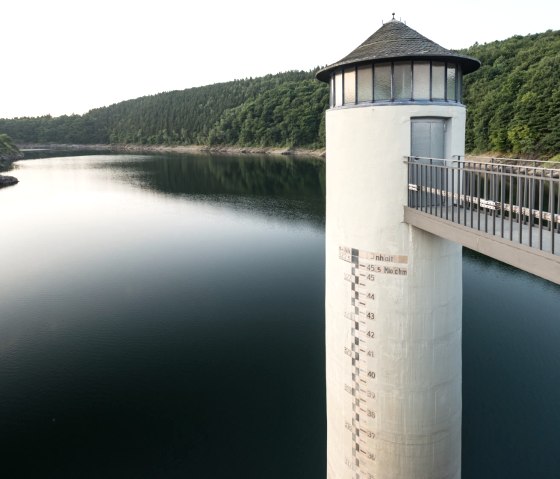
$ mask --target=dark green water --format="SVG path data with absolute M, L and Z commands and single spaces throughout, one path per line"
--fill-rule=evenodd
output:
M 88 478 L 325 478 L 324 303 L 324 163 L 316 160 L 265 157 L 97 155 L 17 162 L 13 174 L 21 180 L 17 186 L 0 190 L 0 254 L 0 468 L 3 477 Z M 560 478 L 560 288 L 475 255 L 464 254 L 464 408 L 463 479 Z
M 463 299 L 463 479 L 492 478 L 523 478 L 560 479 L 560 287 L 464 249 Z

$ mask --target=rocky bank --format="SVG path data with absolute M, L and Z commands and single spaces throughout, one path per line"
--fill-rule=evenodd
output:
M 12 176 L 10 176 L 0 175 L 0 188 L 3 187 L 10 186 L 15 184 L 18 183 L 18 179 Z
M 7 170 L 11 167 L 12 162 L 23 158 L 23 155 L 8 136 L 4 134 L 0 134 L 0 172 Z M 18 181 L 15 177 L 9 176 L 4 176 L 0 175 L 0 188 L 18 183 Z

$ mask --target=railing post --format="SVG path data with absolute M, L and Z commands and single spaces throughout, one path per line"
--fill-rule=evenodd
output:
M 523 228 L 523 219 L 521 215 L 523 214 L 523 201 L 522 190 L 521 186 L 522 180 L 521 173 L 520 173 L 517 179 L 517 222 L 519 225 L 519 230 L 518 239 L 520 244 L 523 236 L 522 232 Z M 521 172 L 521 168 L 519 171 Z
M 513 242 L 513 223 L 514 215 L 513 217 L 514 209 L 513 211 L 514 202 L 513 197 L 514 191 L 517 186 L 517 181 L 513 173 L 514 170 L 512 166 L 509 176 L 510 185 L 509 202 L 509 221 L 510 229 L 509 240 Z
M 486 200 L 487 202 L 489 197 L 488 194 L 488 190 L 489 188 L 487 174 L 488 168 L 488 164 L 484 163 L 484 178 L 483 182 L 484 188 L 483 194 L 485 202 Z M 484 232 L 488 233 L 488 209 L 486 206 L 484 209 Z
M 500 208 L 501 234 L 501 238 L 504 238 L 504 224 L 505 210 L 504 206 L 505 202 L 505 186 L 503 170 L 505 169 L 503 163 L 500 167 Z
M 421 208 L 422 212 L 424 210 L 425 202 L 425 195 L 426 195 L 424 179 L 425 173 L 425 165 L 421 163 L 420 164 L 420 168 L 421 186 L 422 190 L 421 191 Z
M 433 185 L 433 160 L 431 157 L 429 160 L 429 183 L 430 193 L 428 197 L 429 199 L 429 204 L 430 202 L 429 208 L 430 214 L 434 214 L 432 212 L 432 206 L 434 202 Z M 436 211 L 437 209 L 437 204 L 436 206 Z
M 418 210 L 421 202 L 421 198 L 420 179 L 419 166 L 418 162 L 416 157 L 414 163 L 415 177 L 417 189 L 416 190 L 416 199 L 415 206 Z
M 475 169 L 475 164 L 474 166 L 471 162 L 470 173 L 470 227 L 473 228 L 474 203 L 473 202 L 473 190 L 475 183 L 475 181 L 474 181 L 476 177 L 474 169 Z
M 451 217 L 451 221 L 454 222 L 455 204 L 455 199 L 454 188 L 455 184 L 454 177 L 454 168 L 452 168 L 451 171 Z
M 462 166 L 462 170 L 461 174 L 462 182 L 462 191 L 460 197 L 461 198 L 462 196 L 463 218 L 463 225 L 466 226 L 466 210 L 467 206 L 466 201 L 466 194 L 467 180 L 465 172 L 465 164 L 464 160 L 460 163 Z
M 440 170 L 439 179 L 438 185 L 439 184 L 440 193 L 439 198 L 440 196 L 440 218 L 444 217 L 443 216 L 443 210 L 444 206 L 447 207 L 446 200 L 447 195 L 447 191 L 444 187 L 444 178 L 448 170 L 448 166 L 447 162 L 444 162 Z
M 539 187 L 539 249 L 542 250 L 543 248 L 543 217 L 544 185 L 543 176 L 546 172 L 542 169 L 540 173 L 541 176 L 538 183 Z
M 450 205 L 449 198 L 449 170 L 447 169 L 446 171 L 444 183 L 445 183 L 445 196 L 446 200 L 445 207 L 445 215 L 447 221 L 449 218 L 449 203 Z M 452 201 L 451 204 L 452 206 Z
M 492 215 L 492 234 L 495 235 L 496 233 L 496 228 L 497 202 L 498 204 L 496 191 L 497 187 L 496 182 L 496 177 L 497 173 L 496 173 L 494 164 L 492 164 L 491 169 L 491 188 L 492 202 L 494 203 L 494 207 Z
M 534 192 L 533 190 L 534 184 L 533 178 L 528 179 L 528 205 L 529 209 L 528 222 L 529 229 L 528 233 L 529 245 L 531 248 L 532 244 L 532 240 L 533 212 L 534 200 L 533 196 Z M 534 169 L 533 174 L 534 176 Z
M 481 190 L 480 185 L 480 178 L 482 171 L 482 164 L 480 164 L 479 167 L 479 173 L 477 176 L 477 225 L 477 229 L 480 230 L 480 199 L 481 195 L 480 190 Z
M 525 167 L 525 174 L 523 184 L 523 198 L 522 202 L 524 206 L 526 202 L 527 204 L 528 202 L 528 177 L 528 169 L 529 168 Z M 526 221 L 525 216 L 523 213 L 522 218 L 522 221 L 525 225 Z M 523 212 L 523 208 L 522 211 Z
M 555 211 L 554 213 L 555 197 L 554 184 L 552 172 L 551 171 L 550 180 L 549 199 L 551 219 L 550 218 L 551 230 L 551 253 L 554 254 L 555 252 L 555 246 L 554 242 L 556 230 L 555 224 Z M 559 179 L 559 187 L 560 185 L 560 177 Z
M 557 200 L 556 209 L 557 214 L 560 214 L 560 178 L 559 176 L 559 180 L 557 183 L 558 187 L 557 190 L 559 190 L 555 193 L 553 193 L 553 196 L 556 196 Z M 558 221 L 557 224 L 558 231 L 560 234 L 560 221 Z
M 412 185 L 412 168 L 410 164 L 410 157 L 409 155 L 406 159 L 406 175 L 408 179 L 408 184 L 406 185 L 407 193 L 406 191 L 407 203 L 406 207 L 407 206 L 410 208 L 412 205 L 412 190 L 410 189 L 410 185 Z

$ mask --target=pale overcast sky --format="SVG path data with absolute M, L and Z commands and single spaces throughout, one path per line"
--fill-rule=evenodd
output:
M 560 4 L 557 0 L 507 1 L 472 0 L 465 2 L 403 0 L 379 1 L 284 0 L 280 2 L 248 0 L 151 0 L 4 0 L 1 5 L 0 48 L 0 118 L 80 113 L 120 101 L 146 95 L 296 69 L 307 70 L 335 62 L 348 53 L 391 18 L 391 13 L 425 36 L 447 48 L 460 48 L 510 37 L 560 29 Z

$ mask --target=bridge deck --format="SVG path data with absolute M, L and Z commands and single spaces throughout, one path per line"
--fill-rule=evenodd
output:
M 524 245 L 560 256 L 560 233 L 555 229 L 551 230 L 548 226 L 536 224 L 531 227 L 526 220 L 522 223 L 517 219 L 504 216 L 493 212 L 474 210 L 456 205 L 452 206 L 437 206 L 417 208 L 418 210 L 467 227 L 482 232 Z
M 560 284 L 560 170 L 546 167 L 546 163 L 537 161 L 498 159 L 487 161 L 471 161 L 413 157 L 407 157 L 408 173 L 408 204 L 405 208 L 405 221 L 420 228 L 456 242 L 504 262 L 554 282 Z
M 471 220 L 470 212 L 465 213 L 462 208 L 454 207 L 443 208 L 442 218 L 438 206 L 438 215 L 428 213 L 430 208 L 413 208 L 404 206 L 404 218 L 405 222 L 431 233 L 457 243 L 498 260 L 556 283 L 560 285 L 560 255 L 550 253 L 553 240 L 555 245 L 560 246 L 560 233 L 545 231 L 542 237 L 542 250 L 535 246 L 534 238 L 539 238 L 539 227 L 533 226 L 532 237 L 533 247 L 529 246 L 529 226 L 511 222 L 513 242 L 510 238 L 510 223 L 504 220 L 504 238 L 501 234 L 502 228 L 502 222 L 500 218 L 496 218 L 495 225 L 492 218 L 482 217 L 479 224 L 479 215 L 473 215 Z M 521 243 L 517 242 L 521 226 Z M 484 231 L 487 224 L 489 233 Z M 460 214 L 460 223 L 458 223 L 458 214 Z M 451 221 L 452 215 L 455 221 Z

